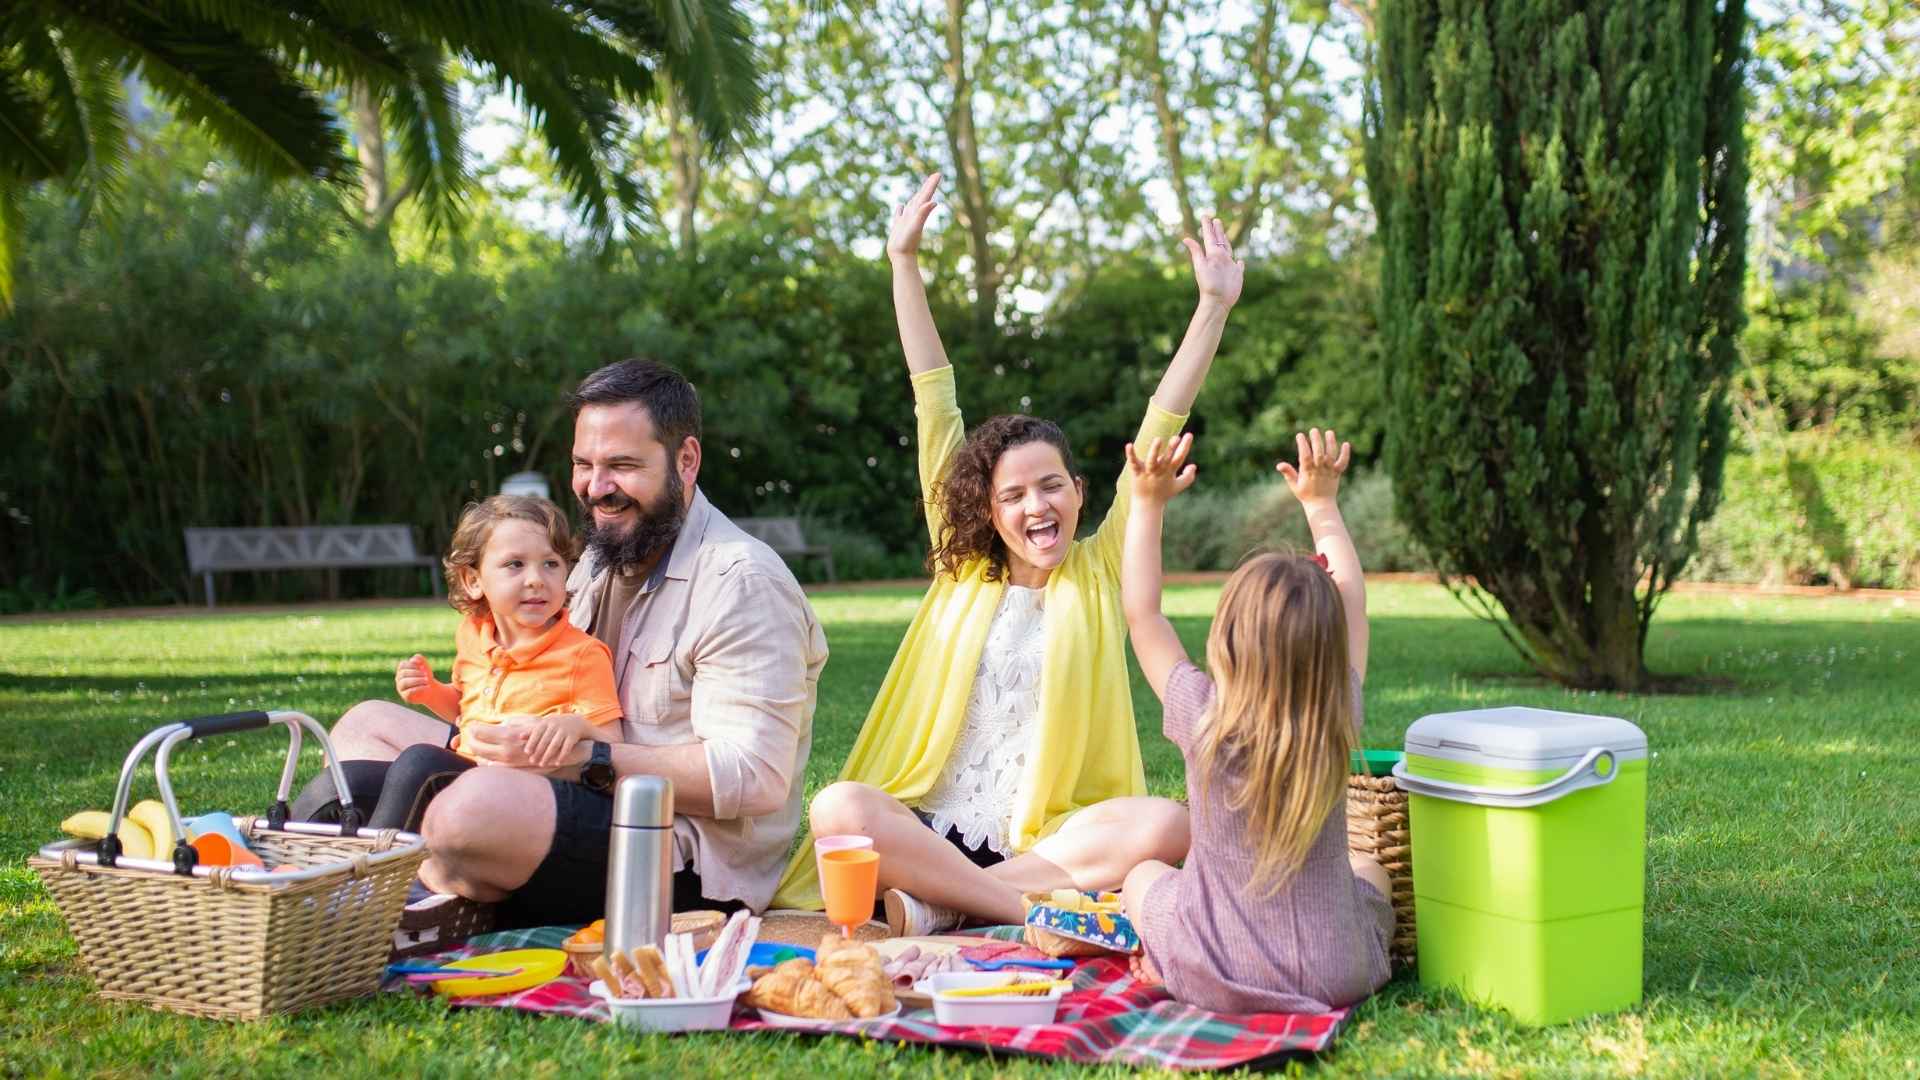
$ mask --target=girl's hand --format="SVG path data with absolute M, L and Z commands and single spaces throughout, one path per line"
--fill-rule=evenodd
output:
M 1225 229 L 1218 218 L 1211 218 L 1202 226 L 1204 244 L 1191 237 L 1183 238 L 1182 242 L 1190 254 L 1201 301 L 1212 301 L 1225 307 L 1232 307 L 1242 292 L 1245 262 L 1235 259 Z
M 1132 443 L 1126 444 L 1126 454 L 1132 478 L 1133 499 L 1162 504 L 1193 485 L 1198 468 L 1186 461 L 1192 445 L 1192 433 L 1185 433 L 1168 445 L 1159 437 L 1154 438 L 1143 455 L 1137 454 Z
M 917 191 L 896 210 L 886 247 L 889 259 L 916 259 L 925 225 L 931 213 L 938 205 L 935 201 L 941 176 L 936 172 L 928 176 Z
M 430 689 L 434 681 L 429 664 L 422 655 L 416 654 L 398 663 L 396 670 L 396 691 L 403 701 L 415 701 L 419 695 Z
M 1316 428 L 1307 433 L 1296 433 L 1296 439 L 1299 462 L 1298 467 L 1281 460 L 1276 466 L 1294 495 L 1303 505 L 1315 502 L 1331 501 L 1336 497 L 1340 479 L 1351 461 L 1350 443 L 1338 442 L 1332 429 L 1324 432 Z

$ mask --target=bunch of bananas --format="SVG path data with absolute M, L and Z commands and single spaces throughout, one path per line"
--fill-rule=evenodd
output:
M 123 818 L 117 833 L 123 854 L 129 857 L 145 859 L 168 859 L 176 842 L 170 819 L 163 805 L 156 800 L 148 799 L 136 803 Z M 73 814 L 60 824 L 62 831 L 77 838 L 88 839 L 104 839 L 111 821 L 111 813 L 104 811 L 89 810 Z

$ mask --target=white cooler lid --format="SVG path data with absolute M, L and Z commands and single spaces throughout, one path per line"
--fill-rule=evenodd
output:
M 1418 719 L 1406 732 L 1405 749 L 1408 754 L 1507 768 L 1571 766 L 1595 746 L 1611 750 L 1617 759 L 1645 758 L 1648 744 L 1644 732 L 1632 723 L 1620 718 L 1516 706 L 1433 714 Z

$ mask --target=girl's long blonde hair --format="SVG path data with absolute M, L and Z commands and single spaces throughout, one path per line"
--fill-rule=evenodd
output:
M 1343 798 L 1351 753 L 1355 745 L 1345 610 L 1334 581 L 1323 567 L 1310 558 L 1270 553 L 1256 556 L 1239 567 L 1226 584 L 1209 634 L 1206 655 L 1217 689 L 1196 753 L 1202 786 L 1224 766 L 1233 766 L 1242 778 L 1228 805 L 1243 816 L 1254 843 L 1253 884 L 1270 895 L 1300 868 L 1338 798 Z

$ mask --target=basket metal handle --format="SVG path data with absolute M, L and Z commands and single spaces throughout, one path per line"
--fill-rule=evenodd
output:
M 291 740 L 274 802 L 268 814 L 268 827 L 278 830 L 286 825 L 287 802 L 296 772 L 304 727 L 319 741 L 326 767 L 331 771 L 340 800 L 342 818 L 340 836 L 355 836 L 359 823 L 359 811 L 351 805 L 351 797 L 331 741 L 319 723 L 302 712 L 277 710 L 220 714 L 167 724 L 146 734 L 127 755 L 119 777 L 109 827 L 98 848 L 98 864 L 113 867 L 121 854 L 118 831 L 126 811 L 135 770 L 150 749 L 158 745 L 154 766 L 156 783 L 176 840 L 171 856 L 176 874 L 191 876 L 198 856 L 187 840 L 187 834 L 170 782 L 168 767 L 173 746 L 188 739 L 264 728 L 276 723 L 286 725 Z

